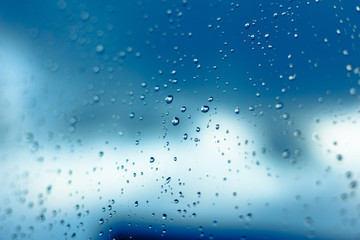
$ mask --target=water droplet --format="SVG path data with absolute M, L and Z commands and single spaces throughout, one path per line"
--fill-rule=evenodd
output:
M 186 140 L 187 140 L 188 136 L 188 134 L 186 132 L 183 136 L 183 139 Z
M 301 131 L 299 130 L 295 130 L 293 134 L 295 138 L 296 137 L 300 137 L 301 135 Z
M 166 180 L 166 184 L 170 183 L 171 179 L 171 177 L 168 177 Z
M 135 113 L 134 112 L 130 112 L 132 113 L 129 113 L 129 116 L 132 120 L 135 116 Z
M 104 219 L 102 217 L 99 221 L 100 224 L 103 224 L 104 223 Z
M 173 96 L 172 95 L 168 95 L 165 99 L 165 102 L 168 104 L 172 103 L 173 99 Z
M 304 220 L 304 225 L 309 228 L 312 227 L 313 223 L 313 221 L 311 217 L 306 217 Z
M 186 111 L 186 107 L 184 106 L 182 106 L 180 110 L 182 111 L 180 112 L 185 112 Z
M 93 97 L 93 101 L 96 103 L 100 101 L 100 97 L 98 95 L 94 95 Z
M 96 51 L 99 55 L 100 54 L 104 52 L 104 46 L 101 44 L 100 44 L 96 46 Z
M 209 111 L 209 107 L 204 105 L 204 106 L 201 107 L 201 111 L 204 113 L 205 113 Z
M 282 109 L 283 107 L 283 103 L 280 102 L 275 105 L 276 109 Z
M 351 88 L 350 91 L 350 95 L 354 96 L 355 94 L 356 96 L 356 88 Z
M 240 111 L 239 107 L 236 107 L 234 111 L 236 113 L 234 114 L 239 114 L 240 112 Z
M 354 189 L 356 188 L 358 184 L 356 180 L 352 181 L 349 183 L 349 188 Z
M 292 75 L 290 75 L 289 78 L 290 81 L 292 81 L 296 79 L 296 74 Z
M 150 157 L 150 163 L 152 163 L 156 160 L 155 159 L 154 157 Z
M 196 127 L 196 132 L 200 132 L 200 127 Z
M 139 204 L 138 201 L 135 201 L 135 207 L 138 207 Z
M 172 120 L 172 122 L 173 126 L 177 126 L 178 125 L 180 121 L 178 117 L 174 117 Z
M 244 25 L 247 30 L 250 26 L 250 25 L 251 24 L 247 23 Z
M 165 220 L 167 219 L 167 214 L 164 213 L 162 216 L 162 219 Z
M 282 154 L 281 154 L 283 158 L 288 158 L 290 155 L 290 151 L 287 149 L 285 149 Z
M 209 97 L 208 100 L 210 102 L 214 101 L 213 100 L 213 97 Z
M 346 64 L 346 70 L 348 71 L 352 71 L 352 65 L 348 64 L 347 66 Z

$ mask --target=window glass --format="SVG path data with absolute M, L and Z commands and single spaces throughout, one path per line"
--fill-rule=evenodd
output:
M 0 239 L 236 239 L 360 239 L 360 200 L 359 195 L 360 157 L 360 94 L 360 3 L 356 1 L 334 0 L 241 1 L 213 0 L 206 1 L 184 0 L 92 1 L 79 0 L 33 1 L 1 1 L 0 14 L 0 219 Z

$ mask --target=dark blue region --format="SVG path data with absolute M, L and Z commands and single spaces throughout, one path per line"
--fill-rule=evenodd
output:
M 102 230 L 102 236 L 98 236 L 95 240 L 118 240 L 133 239 L 137 240 L 154 239 L 174 240 L 187 239 L 192 239 L 196 240 L 209 239 L 244 240 L 304 240 L 308 239 L 319 240 L 328 240 L 347 239 L 347 237 L 331 236 L 327 233 L 322 233 L 319 237 L 317 232 L 313 230 L 307 229 L 297 234 L 292 232 L 280 231 L 275 229 L 271 230 L 252 229 L 250 228 L 233 229 L 213 228 L 206 228 L 200 229 L 195 227 L 170 225 L 162 226 L 159 224 L 154 225 L 143 223 L 132 224 L 128 225 L 125 223 L 115 223 L 111 225 L 111 232 L 109 227 Z

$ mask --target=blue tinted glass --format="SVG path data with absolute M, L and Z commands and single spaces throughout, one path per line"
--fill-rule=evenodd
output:
M 0 206 L 0 233 L 1 239 L 225 239 L 249 240 L 254 239 L 360 239 L 359 155 L 360 129 L 360 3 L 356 1 L 334 0 L 296 0 L 276 1 L 242 0 L 233 1 L 221 0 L 198 1 L 194 0 L 76 1 L 63 0 L 3 1 L 0 8 Z

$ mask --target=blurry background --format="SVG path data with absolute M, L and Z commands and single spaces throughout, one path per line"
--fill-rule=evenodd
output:
M 50 1 L 0 0 L 0 239 L 281 239 L 360 239 L 360 199 L 359 194 L 360 162 L 360 96 L 360 4 L 355 1 L 294 0 L 282 1 L 247 0 L 243 1 L 148 0 L 130 1 Z

